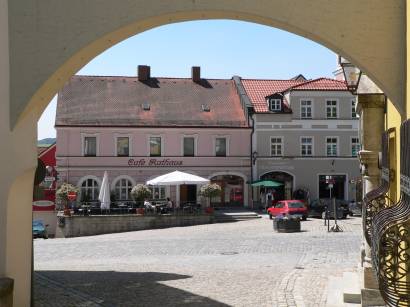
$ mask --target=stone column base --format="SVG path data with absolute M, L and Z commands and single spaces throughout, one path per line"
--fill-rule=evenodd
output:
M 361 300 L 362 306 L 385 306 L 385 303 L 383 299 L 379 290 L 378 283 L 375 273 L 373 269 L 370 264 L 365 262 L 362 271 L 362 275 L 361 273 L 363 279 L 362 283 L 361 296 Z
M 13 279 L 9 278 L 0 278 L 0 307 L 12 307 L 13 305 L 13 293 L 14 283 Z

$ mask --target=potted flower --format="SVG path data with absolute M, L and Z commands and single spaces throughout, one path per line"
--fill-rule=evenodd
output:
M 211 198 L 218 196 L 221 194 L 221 188 L 218 184 L 214 183 L 209 183 L 204 185 L 200 188 L 199 195 L 206 198 L 207 200 L 207 205 L 204 212 L 212 214 L 214 210 L 215 209 L 211 207 Z
M 79 190 L 78 188 L 71 184 L 67 183 L 64 183 L 57 189 L 56 194 L 56 199 L 58 202 L 63 204 L 64 208 L 64 215 L 69 216 L 71 215 L 70 210 L 68 207 L 69 195 L 70 194 L 78 194 Z
M 144 200 L 148 199 L 152 197 L 152 193 L 148 186 L 147 186 L 143 184 L 138 184 L 132 188 L 131 193 L 131 197 L 133 198 L 137 205 L 137 213 L 140 214 L 144 214 L 144 210 L 143 206 Z

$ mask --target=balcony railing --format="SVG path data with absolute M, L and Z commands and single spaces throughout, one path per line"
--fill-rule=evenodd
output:
M 380 291 L 385 301 L 388 306 L 410 306 L 410 203 L 410 121 L 408 120 L 401 125 L 400 145 L 401 165 L 401 193 L 399 202 L 392 206 L 382 209 L 374 215 L 372 222 L 372 230 L 371 234 L 372 244 L 372 257 L 373 265 L 376 271 Z
M 375 189 L 370 191 L 364 196 L 363 201 L 364 205 L 362 208 L 362 217 L 364 236 L 366 241 L 368 245 L 372 246 L 371 234 L 372 236 L 372 222 L 374 215 L 378 213 L 382 209 L 387 207 L 389 202 L 387 195 L 390 186 L 389 181 L 389 163 L 388 154 L 389 150 L 388 145 L 388 132 L 384 132 L 382 136 L 382 156 L 381 165 L 382 169 L 381 184 Z

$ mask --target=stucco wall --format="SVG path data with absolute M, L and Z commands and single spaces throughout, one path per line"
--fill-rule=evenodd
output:
M 64 217 L 65 221 L 64 227 L 58 226 L 56 236 L 59 237 L 70 237 L 87 236 L 111 233 L 133 231 L 148 229 L 175 227 L 187 226 L 214 223 L 214 215 L 167 215 L 149 216 L 125 215 L 123 216 L 94 216 L 84 217 L 80 216 Z
M 345 92 L 326 92 L 328 91 L 318 92 L 312 91 L 308 92 L 298 91 L 293 91 L 290 96 L 290 103 L 293 113 L 293 118 L 300 118 L 300 100 L 307 99 L 312 101 L 313 111 L 312 117 L 319 119 L 327 119 L 326 108 L 326 100 L 334 100 L 338 101 L 338 118 L 343 119 L 351 119 L 351 104 L 352 100 L 355 100 L 355 96 Z
M 317 130 L 304 130 L 300 129 L 290 130 L 279 130 L 263 131 L 257 131 L 257 148 L 258 156 L 271 156 L 271 143 L 270 138 L 274 136 L 279 136 L 283 137 L 283 148 L 284 156 L 301 156 L 300 137 L 302 136 L 309 137 L 313 137 L 313 148 L 315 156 L 326 156 L 326 137 L 338 137 L 338 144 L 339 156 L 343 156 L 347 157 L 351 156 L 351 137 L 358 137 L 358 132 L 353 130 L 349 131 L 327 130 L 315 131 Z
M 97 150 L 100 156 L 116 156 L 115 147 L 115 136 L 129 136 L 131 151 L 130 156 L 149 156 L 149 136 L 161 136 L 163 145 L 163 156 L 183 156 L 183 136 L 196 136 L 197 156 L 215 156 L 215 146 L 214 141 L 215 137 L 229 137 L 228 156 L 249 156 L 250 152 L 250 129 L 211 129 L 203 128 L 199 129 L 179 128 L 180 129 L 172 128 L 124 128 L 120 129 L 112 128 L 57 128 L 57 156 L 82 156 L 82 134 L 96 134 L 99 142 L 99 150 Z
M 257 165 L 258 177 L 269 172 L 276 171 L 281 171 L 286 172 L 294 176 L 294 181 L 293 190 L 304 187 L 310 190 L 310 199 L 318 199 L 319 175 L 346 175 L 347 182 L 345 187 L 346 195 L 346 200 L 355 199 L 353 185 L 348 183 L 349 179 L 359 178 L 360 176 L 358 159 L 353 158 L 349 159 L 327 159 L 287 159 L 283 160 L 267 159 L 257 161 Z

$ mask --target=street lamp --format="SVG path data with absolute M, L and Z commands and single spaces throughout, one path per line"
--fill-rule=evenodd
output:
M 349 91 L 354 95 L 356 95 L 360 80 L 362 73 L 362 72 L 359 68 L 355 66 L 346 59 L 339 55 L 338 58 L 338 62 L 341 67 L 342 68 L 346 84 Z

